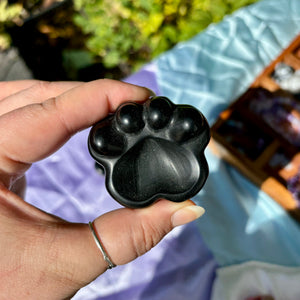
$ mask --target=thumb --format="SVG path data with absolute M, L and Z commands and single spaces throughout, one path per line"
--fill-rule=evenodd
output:
M 161 200 L 149 207 L 140 209 L 135 209 L 123 208 L 105 214 L 97 218 L 94 222 L 94 227 L 103 247 L 114 264 L 119 265 L 128 263 L 148 251 L 153 247 L 169 232 L 175 227 L 193 221 L 201 216 L 204 212 L 203 208 L 195 205 L 191 200 L 179 203 L 175 203 L 167 200 Z M 62 252 L 68 252 L 66 258 L 71 264 L 77 263 L 76 267 L 72 267 L 73 272 L 71 281 L 79 283 L 78 289 L 87 284 L 106 271 L 108 264 L 104 259 L 94 240 L 92 233 L 86 225 L 84 231 L 82 228 L 78 231 L 81 236 L 79 237 L 75 231 L 71 235 L 69 231 L 67 237 L 62 239 L 69 244 L 61 243 Z
M 153 206 L 142 209 L 120 209 L 104 215 L 95 220 L 95 225 L 100 236 L 103 241 L 104 245 L 113 261 L 117 265 L 125 264 L 144 254 L 152 248 L 169 232 L 175 227 L 192 221 L 199 217 L 204 213 L 204 208 L 195 205 L 192 201 L 188 200 L 183 203 L 176 203 L 165 200 L 161 200 Z M 98 251 L 96 256 L 99 256 Z M 103 265 L 106 267 L 106 263 Z

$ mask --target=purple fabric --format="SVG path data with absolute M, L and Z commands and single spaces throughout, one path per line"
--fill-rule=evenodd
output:
M 204 243 L 195 224 L 191 224 L 175 229 L 157 246 L 148 253 L 127 265 L 118 267 L 105 273 L 92 283 L 78 292 L 73 299 L 106 299 L 154 300 L 165 299 L 179 300 L 187 299 L 192 300 L 209 299 L 217 265 L 211 253 Z M 73 222 L 87 222 L 106 212 L 121 207 L 118 203 L 112 199 L 105 189 L 104 177 L 97 172 L 94 167 L 94 162 L 88 152 L 87 145 L 88 130 L 84 130 L 73 137 L 58 151 L 49 157 L 33 165 L 27 175 L 28 184 L 26 200 L 41 209 Z M 158 94 L 158 89 L 151 65 L 130 77 L 126 81 L 148 87 Z
M 154 63 L 150 63 L 142 68 L 139 72 L 133 74 L 125 79 L 124 80 L 125 82 L 132 83 L 137 85 L 146 87 L 152 90 L 157 96 L 160 93 L 155 74 L 156 70 L 156 64 Z

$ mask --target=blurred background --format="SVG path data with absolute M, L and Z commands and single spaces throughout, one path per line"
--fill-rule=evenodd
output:
M 103 77 L 118 79 L 123 78 L 138 70 L 141 66 L 172 47 L 179 42 L 187 40 L 206 28 L 209 24 L 218 22 L 237 9 L 258 1 L 257 0 L 130 0 L 113 1 L 109 0 L 30 0 L 26 1 L 10 0 L 0 0 L 0 52 L 6 63 L 19 57 L 23 60 L 34 78 L 48 81 L 63 80 L 78 80 L 87 81 Z M 2 73 L 4 67 L 2 63 Z
M 299 300 L 300 260 L 300 223 L 289 216 L 296 216 L 300 221 L 300 101 L 300 0 L 43 0 L 0 0 L 0 80 L 31 78 L 50 81 L 63 80 L 76 80 L 87 81 L 99 78 L 121 79 L 141 70 L 127 81 L 147 86 L 179 104 L 188 103 L 200 109 L 212 126 L 213 137 L 232 161 L 238 162 L 251 175 L 252 183 L 223 159 L 222 152 L 216 153 L 209 146 L 205 151 L 210 170 L 210 174 L 203 190 L 194 199 L 196 203 L 204 207 L 208 213 L 198 221 L 173 232 L 154 249 L 138 260 L 109 272 L 76 295 L 76 299 L 157 299 L 237 299 L 230 295 L 244 295 L 243 299 L 264 299 L 271 294 L 276 299 Z M 117 207 L 105 190 L 104 177 L 94 170 L 94 163 L 87 150 L 87 130 L 76 135 L 59 151 L 32 166 L 28 173 L 27 201 L 41 209 L 70 221 L 85 222 Z M 141 67 L 154 59 L 157 73 Z M 295 46 L 271 63 L 291 42 Z M 247 91 L 255 78 L 257 91 Z M 229 105 L 240 98 L 234 110 Z M 279 191 L 277 181 L 283 186 Z M 172 48 L 183 40 L 179 47 Z M 41 200 L 41 191 L 45 194 Z

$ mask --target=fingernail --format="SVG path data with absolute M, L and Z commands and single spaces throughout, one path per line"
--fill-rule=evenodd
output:
M 150 93 L 150 97 L 155 97 L 156 95 L 154 91 L 146 87 L 145 87 L 149 92 Z
M 172 224 L 174 227 L 186 224 L 195 220 L 199 218 L 205 213 L 205 209 L 204 208 L 200 206 L 192 205 L 193 206 L 188 206 L 178 210 L 172 215 L 171 220 Z

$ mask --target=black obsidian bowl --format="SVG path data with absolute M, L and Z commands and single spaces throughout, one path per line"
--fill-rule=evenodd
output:
M 135 208 L 148 206 L 158 199 L 163 198 L 177 202 L 186 200 L 198 193 L 206 181 L 208 174 L 208 166 L 204 155 L 204 151 L 210 139 L 210 133 L 209 126 L 203 114 L 193 107 L 188 105 L 175 105 L 167 97 L 154 97 L 142 104 L 128 102 L 121 105 L 114 114 L 94 125 L 89 133 L 88 144 L 89 150 L 92 156 L 105 170 L 106 186 L 112 197 L 124 206 Z

